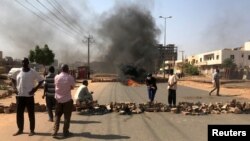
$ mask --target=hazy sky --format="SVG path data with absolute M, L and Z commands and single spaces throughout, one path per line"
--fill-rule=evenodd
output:
M 15 58 L 21 58 L 27 55 L 30 49 L 34 48 L 36 44 L 42 46 L 46 43 L 57 53 L 56 56 L 59 60 L 67 60 L 68 57 L 74 60 L 86 57 L 87 51 L 87 47 L 83 40 L 84 36 L 89 34 L 93 35 L 95 42 L 91 47 L 91 60 L 95 60 L 104 50 L 98 42 L 100 39 L 95 29 L 99 26 L 98 24 L 104 17 L 112 12 L 114 6 L 133 3 L 150 11 L 155 20 L 157 27 L 162 31 L 157 38 L 158 43 L 163 43 L 164 27 L 164 20 L 159 18 L 159 16 L 171 16 L 174 18 L 167 19 L 166 28 L 166 43 L 176 44 L 179 48 L 179 50 L 183 50 L 187 56 L 209 51 L 225 48 L 230 48 L 242 46 L 245 42 L 250 40 L 250 18 L 248 10 L 250 6 L 250 0 L 73 0 L 56 0 L 68 14 L 69 20 L 76 23 L 72 28 L 68 28 L 67 31 L 63 31 L 54 26 L 50 25 L 46 21 L 42 20 L 21 5 L 28 7 L 34 12 L 38 14 L 45 13 L 48 17 L 53 15 L 38 2 L 40 2 L 49 8 L 53 9 L 47 0 L 12 0 L 10 3 L 9 0 L 0 0 L 0 7 L 1 11 L 0 16 L 0 50 L 2 50 L 4 56 L 12 56 Z M 76 30 L 78 25 L 83 29 L 80 30 L 83 36 L 82 38 L 77 34 L 69 30 L 73 28 Z M 32 3 L 37 9 L 33 7 L 28 3 Z M 51 4 L 56 6 L 56 2 Z

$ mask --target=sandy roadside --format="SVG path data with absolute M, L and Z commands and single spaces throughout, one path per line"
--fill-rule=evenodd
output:
M 226 88 L 222 86 L 224 85 L 221 85 L 221 91 L 220 89 L 221 94 L 232 95 L 237 95 L 239 97 L 246 98 L 250 100 L 250 88 Z M 204 90 L 209 92 L 213 87 L 212 82 L 211 84 L 207 83 L 196 82 L 192 81 L 184 80 L 186 81 L 178 81 L 178 85 L 180 85 L 194 88 Z
M 228 95 L 232 95 L 237 97 L 246 98 L 250 100 L 250 88 L 229 88 L 223 87 L 223 83 L 221 86 L 221 90 L 220 91 L 223 96 L 223 94 Z M 178 85 L 187 86 L 185 87 L 190 87 L 207 91 L 208 92 L 213 88 L 212 84 L 199 82 L 196 82 L 188 80 L 179 80 L 178 83 Z M 0 99 L 0 105 L 7 106 L 8 106 L 12 103 L 16 103 L 16 98 L 14 94 L 13 95 L 2 99 Z M 45 104 L 45 99 L 42 99 L 43 91 L 43 89 L 40 89 L 36 92 L 35 97 L 35 103 L 44 104 Z M 76 85 L 74 89 L 73 89 L 71 93 L 72 93 L 72 97 L 74 97 L 76 91 L 80 84 L 81 83 L 76 83 Z M 2 90 L 1 92 L 3 92 Z
M 226 88 L 221 85 L 221 94 L 232 95 L 249 99 L 250 101 L 250 88 Z M 178 85 L 180 85 L 190 87 L 207 91 L 209 91 L 213 88 L 212 84 L 206 83 L 197 82 L 186 80 L 180 80 L 182 81 L 178 81 Z M 12 103 L 14 103 L 16 102 L 15 95 L 12 95 L 12 96 L 2 99 L 0 99 L 0 105 L 8 106 Z M 41 104 L 45 104 L 45 99 L 42 99 L 43 89 L 40 89 L 36 92 L 35 97 L 35 102 Z M 72 97 L 73 97 L 76 91 L 80 84 L 81 83 L 77 83 L 75 87 L 72 91 Z
M 236 95 L 239 97 L 241 97 L 246 98 L 250 100 L 250 88 L 246 89 L 240 88 L 226 88 L 221 85 L 221 92 L 222 94 L 231 95 Z M 184 81 L 178 81 L 178 85 L 180 85 L 194 88 L 199 89 L 205 90 L 206 91 L 210 91 L 212 88 L 212 84 L 206 83 L 195 82 L 186 80 Z M 0 125 L 1 126 L 5 127 L 10 121 L 13 122 L 15 122 L 14 121 L 16 114 L 0 114 L 0 120 L 3 121 L 3 120 L 7 122 L 1 122 Z M 0 105 L 2 105 L 9 106 L 11 102 L 15 103 L 16 102 L 15 95 L 2 99 L 0 99 Z M 35 97 L 35 101 L 36 103 L 45 104 L 45 100 L 43 98 L 42 100 L 43 89 L 40 89 L 36 92 Z M 73 97 L 79 85 L 79 83 L 78 82 L 76 86 L 72 91 L 72 95 Z M 25 118 L 28 119 L 27 114 L 25 114 Z
M 8 106 L 12 103 L 16 103 L 16 98 L 14 93 L 13 95 L 2 99 L 0 99 L 0 105 Z M 45 99 L 42 99 L 42 96 L 44 91 L 41 87 L 35 94 L 35 103 L 44 104 L 45 104 Z M 76 91 L 80 84 L 81 83 L 76 83 L 75 88 L 71 91 L 72 95 L 72 97 L 74 96 Z

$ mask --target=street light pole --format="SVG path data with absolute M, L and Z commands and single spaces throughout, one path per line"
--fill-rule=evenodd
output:
M 182 63 L 181 70 L 182 68 L 181 73 L 181 77 L 183 75 L 183 71 L 184 63 L 184 51 L 182 51 L 184 50 L 178 51 L 182 53 Z
M 166 17 L 162 16 L 159 16 L 159 18 L 163 18 L 164 20 L 164 43 L 163 47 L 166 47 L 166 19 L 171 18 L 173 17 L 171 16 Z M 164 54 L 163 63 L 163 78 L 165 78 L 165 56 Z

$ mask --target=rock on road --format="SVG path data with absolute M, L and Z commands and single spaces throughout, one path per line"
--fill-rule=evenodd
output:
M 250 116 L 246 114 L 229 114 L 213 115 L 213 114 L 202 116 L 188 116 L 166 112 L 136 114 L 130 115 L 120 115 L 115 112 L 102 115 L 87 115 L 79 114 L 79 112 L 73 112 L 71 122 L 70 131 L 74 133 L 74 135 L 68 138 L 69 141 L 107 140 L 138 141 L 207 141 L 207 128 L 208 124 L 249 124 Z M 52 133 L 53 123 L 47 121 L 48 117 L 46 112 L 42 113 L 38 112 L 36 114 L 36 128 L 35 130 L 37 134 L 31 137 L 28 136 L 29 130 L 29 125 L 27 113 L 25 113 L 25 121 L 24 132 L 28 134 L 13 137 L 12 134 L 17 131 L 15 117 L 15 113 L 9 114 L 1 114 L 0 117 L 1 123 L 0 140 L 7 141 L 15 141 L 13 140 L 23 141 L 32 140 L 37 141 L 58 140 L 49 135 Z M 94 91 L 94 99 L 98 101 L 99 104 L 109 104 L 111 101 L 116 102 L 128 102 L 143 103 L 147 101 L 147 93 L 146 88 L 144 85 L 137 87 L 130 87 L 123 85 L 120 83 L 90 83 L 89 88 L 90 91 Z M 206 91 L 190 88 L 182 86 L 178 86 L 177 97 L 177 102 L 183 101 L 198 102 L 198 101 L 207 103 L 212 102 L 223 102 L 230 101 L 235 98 L 242 101 L 248 101 L 245 99 L 235 96 L 224 94 L 220 97 L 214 96 L 208 96 L 208 92 Z M 158 83 L 158 90 L 156 94 L 156 101 L 164 103 L 167 103 L 167 94 L 166 83 Z M 62 135 L 62 128 L 63 124 L 60 124 L 59 137 Z

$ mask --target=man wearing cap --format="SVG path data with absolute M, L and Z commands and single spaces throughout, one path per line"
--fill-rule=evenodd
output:
M 43 82 L 43 78 L 39 75 L 39 73 L 29 67 L 29 62 L 28 58 L 24 58 L 22 62 L 22 68 L 21 68 L 19 73 L 14 76 L 12 76 L 12 81 L 17 91 L 16 99 L 17 109 L 16 119 L 18 128 L 17 132 L 12 135 L 15 136 L 19 135 L 23 133 L 24 123 L 24 114 L 25 108 L 27 108 L 30 124 L 30 131 L 29 136 L 32 136 L 36 133 L 34 132 L 35 126 L 35 120 L 34 101 L 34 95 Z M 35 81 L 39 83 L 35 86 Z
M 150 72 L 147 76 L 146 80 L 145 80 L 148 92 L 148 94 L 150 105 L 154 100 L 157 89 L 156 80 L 152 75 Z
M 53 131 L 52 136 L 56 136 L 59 129 L 60 121 L 61 116 L 64 114 L 64 119 L 63 136 L 66 137 L 67 137 L 73 133 L 71 133 L 69 132 L 70 122 L 72 112 L 73 102 L 71 94 L 71 89 L 75 88 L 74 87 L 75 81 L 73 77 L 69 74 L 69 69 L 68 65 L 64 64 L 63 64 L 61 68 L 61 73 L 55 76 L 55 97 L 56 101 L 55 116 L 54 133 Z

